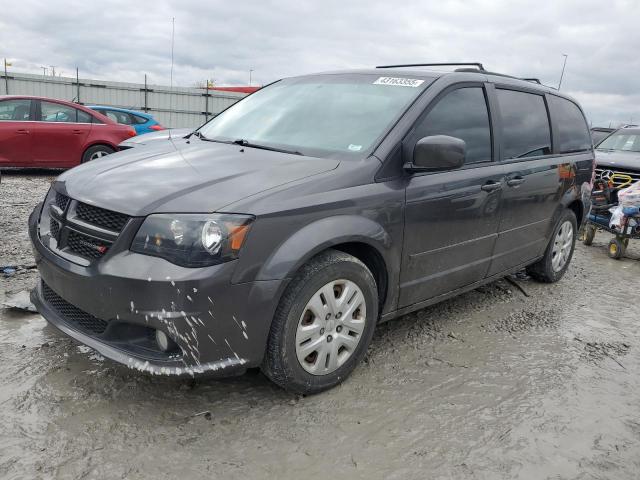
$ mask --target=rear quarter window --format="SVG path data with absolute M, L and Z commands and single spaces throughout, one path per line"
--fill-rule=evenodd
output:
M 135 123 L 138 124 L 144 124 L 148 122 L 149 120 L 149 119 L 133 114 L 132 113 L 132 117 Z
M 571 153 L 590 150 L 592 147 L 592 139 L 584 116 L 576 104 L 566 99 L 552 95 L 550 95 L 550 107 L 551 113 L 557 132 L 556 136 L 557 148 L 560 153 Z
M 89 114 L 81 110 L 77 110 L 77 119 L 78 123 L 92 123 L 92 121 L 93 117 Z

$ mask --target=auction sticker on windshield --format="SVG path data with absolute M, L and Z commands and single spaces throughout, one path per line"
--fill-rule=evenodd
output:
M 372 84 L 383 85 L 398 86 L 413 87 L 415 88 L 421 85 L 424 81 L 424 80 L 396 77 L 380 77 Z

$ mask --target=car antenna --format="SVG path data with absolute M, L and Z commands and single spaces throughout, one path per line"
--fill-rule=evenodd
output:
M 170 79 L 170 95 L 169 118 L 169 139 L 172 143 L 172 138 L 171 134 L 172 124 L 173 100 L 173 80 L 174 58 L 174 49 L 175 27 L 175 17 L 172 17 L 172 25 L 171 48 L 171 56 Z

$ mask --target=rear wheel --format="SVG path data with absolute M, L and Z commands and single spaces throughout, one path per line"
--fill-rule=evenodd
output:
M 615 259 L 619 259 L 623 257 L 626 250 L 626 243 L 622 240 L 618 238 L 612 238 L 608 245 L 608 253 L 609 257 Z
M 577 223 L 575 214 L 570 210 L 565 210 L 560 217 L 553 232 L 551 240 L 546 250 L 543 258 L 534 264 L 527 267 L 527 273 L 533 278 L 539 281 L 549 283 L 556 282 L 562 278 L 568 267 L 574 252 L 577 228 Z
M 376 283 L 370 271 L 359 259 L 342 252 L 330 250 L 317 256 L 302 268 L 291 282 L 278 307 L 272 325 L 262 370 L 274 382 L 287 390 L 304 394 L 316 393 L 332 387 L 343 381 L 361 361 L 371 340 L 378 314 L 378 300 Z
M 114 149 L 106 145 L 95 145 L 88 148 L 84 153 L 82 159 L 82 163 L 84 163 L 101 158 L 112 153 L 114 153 Z

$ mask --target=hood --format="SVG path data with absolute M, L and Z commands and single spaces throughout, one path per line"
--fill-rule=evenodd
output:
M 161 142 L 143 149 L 130 149 L 81 165 L 62 174 L 54 184 L 56 190 L 85 203 L 134 216 L 143 216 L 152 213 L 206 213 L 220 210 L 225 206 L 255 194 L 307 177 L 335 169 L 340 163 L 336 160 L 302 156 L 219 143 L 194 140 L 190 141 L 172 142 Z
M 185 137 L 187 135 L 193 132 L 194 129 L 190 128 L 178 128 L 174 129 L 167 129 L 135 136 L 120 143 L 119 147 L 134 147 L 144 145 L 161 140 L 167 140 L 170 136 L 176 139 Z
M 640 171 L 640 153 L 636 152 L 621 151 L 617 150 L 613 151 L 601 150 L 596 150 L 596 165 L 600 168 L 615 170 L 617 168 L 628 170 L 635 170 Z

